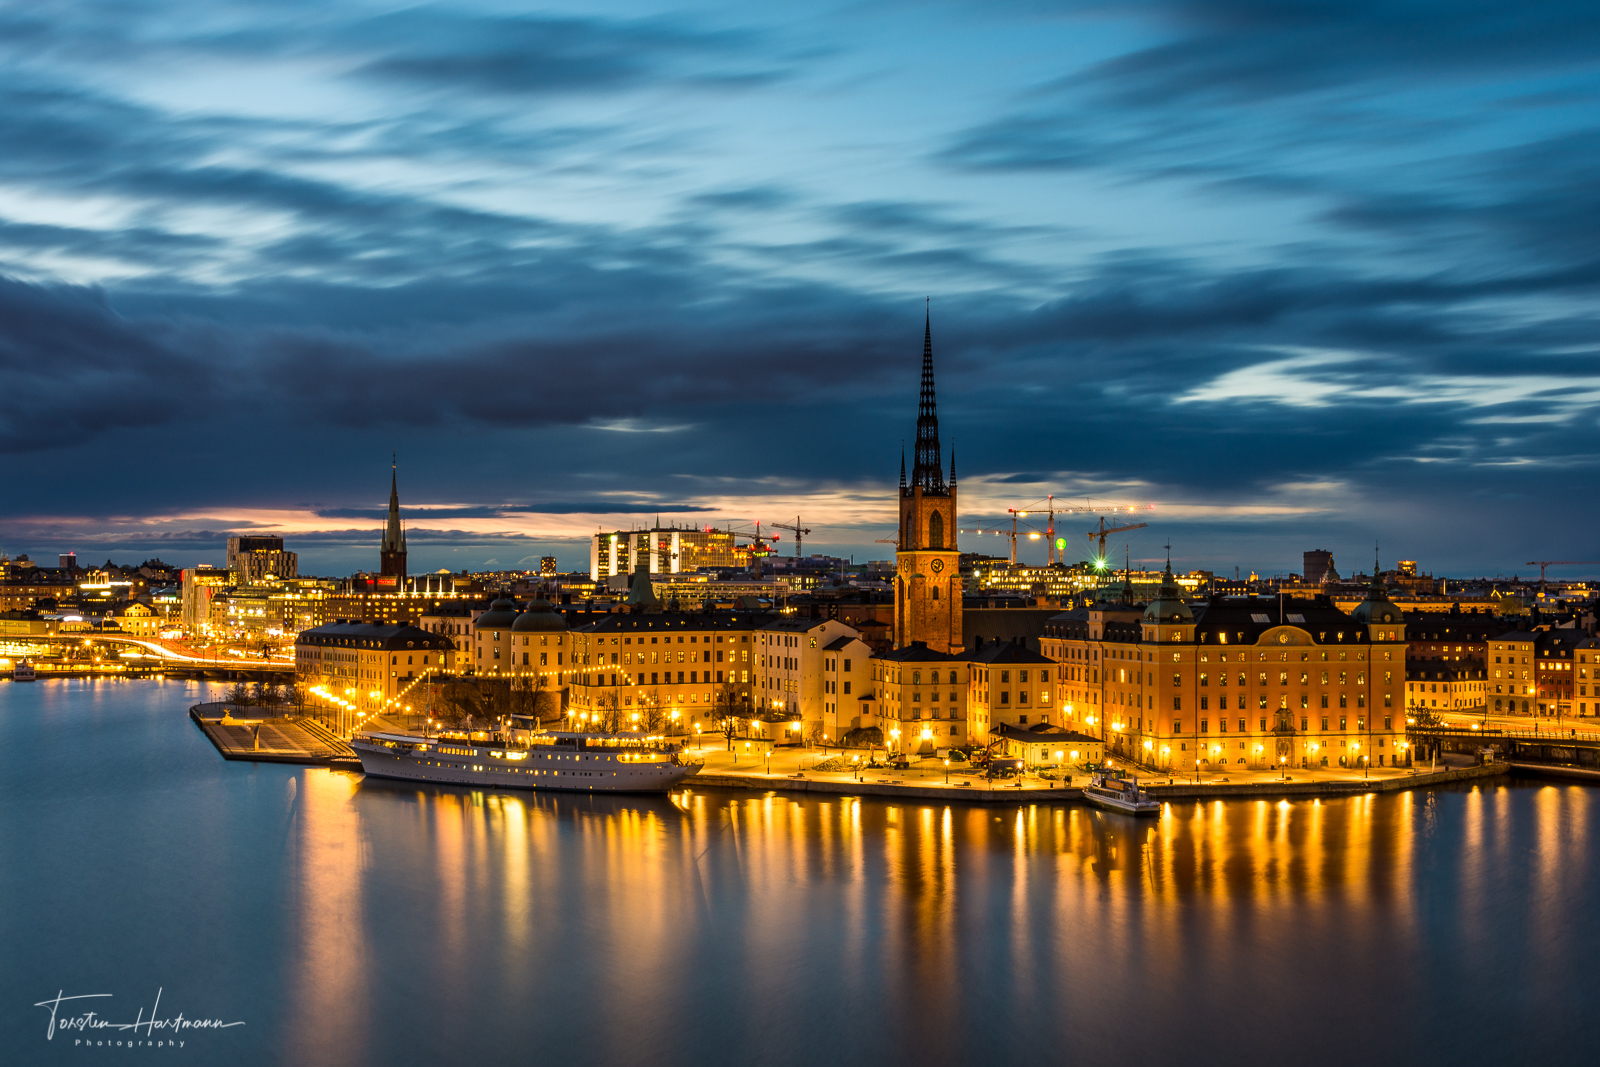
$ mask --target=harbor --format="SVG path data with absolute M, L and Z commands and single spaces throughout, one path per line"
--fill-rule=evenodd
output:
M 695 791 L 715 789 L 816 796 L 867 796 L 938 803 L 991 804 L 1082 802 L 1091 774 L 1066 772 L 1055 778 L 1026 773 L 993 778 L 963 761 L 922 760 L 902 769 L 876 765 L 859 752 L 854 760 L 840 753 L 786 746 L 758 751 L 739 742 L 730 748 L 724 738 L 683 738 L 686 758 L 703 762 L 703 768 L 681 786 Z M 1366 775 L 1322 771 L 1300 772 L 1290 776 L 1235 774 L 1224 780 L 1190 780 L 1124 771 L 1153 800 L 1331 797 L 1421 789 L 1494 778 L 1512 772 L 1512 764 L 1503 760 L 1480 763 L 1460 755 L 1448 755 L 1435 766 L 1370 772 Z M 311 716 L 251 718 L 248 709 L 214 703 L 191 706 L 190 716 L 225 760 L 299 764 L 359 771 L 362 763 L 355 749 L 320 720 Z M 399 722 L 377 719 L 372 734 L 430 740 L 407 732 Z M 536 788 L 535 784 L 460 784 L 475 788 Z M 823 769 L 836 763 L 852 765 L 848 770 Z M 481 747 L 492 745 L 487 737 L 474 743 Z M 1525 763 L 1523 771 L 1539 769 Z

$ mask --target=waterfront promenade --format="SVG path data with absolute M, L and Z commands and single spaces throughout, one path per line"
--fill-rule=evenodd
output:
M 357 759 L 353 750 L 324 724 L 314 718 L 295 716 L 276 718 L 251 717 L 252 708 L 236 708 L 220 702 L 193 706 L 189 715 L 211 741 L 223 758 L 228 760 L 316 765 L 334 765 Z
M 688 740 L 690 755 L 704 761 L 704 769 L 686 784 L 693 789 L 713 788 L 806 794 L 861 795 L 946 802 L 1001 803 L 1080 800 L 1090 776 L 1084 772 L 1053 773 L 1054 778 L 1033 774 L 991 779 L 965 762 L 931 758 L 914 762 L 906 769 L 852 765 L 849 753 L 811 748 L 778 748 L 766 752 L 737 738 L 731 750 L 719 734 Z M 1339 767 L 1291 771 L 1286 778 L 1273 772 L 1245 771 L 1187 777 L 1152 774 L 1124 764 L 1122 770 L 1158 799 L 1243 798 L 1347 795 L 1428 787 L 1507 773 L 1507 763 L 1479 765 L 1469 757 L 1449 754 L 1436 763 L 1409 768 L 1370 768 L 1367 773 Z M 355 753 L 324 724 L 314 718 L 288 718 L 262 721 L 223 719 L 224 705 L 201 705 L 190 712 L 225 759 L 356 767 Z M 415 733 L 405 722 L 377 716 L 369 727 L 375 731 Z
M 867 768 L 851 771 L 816 770 L 817 764 L 837 754 L 813 749 L 778 749 L 769 754 L 739 749 L 729 753 L 721 737 L 712 737 L 690 751 L 705 759 L 705 769 L 689 783 L 694 788 L 713 787 L 815 793 L 845 793 L 976 802 L 1001 802 L 1079 799 L 1090 777 L 1083 771 L 1048 780 L 1035 775 L 990 780 L 964 763 L 931 759 L 913 763 L 909 769 Z M 1471 758 L 1455 756 L 1414 768 L 1372 768 L 1368 774 L 1335 767 L 1291 772 L 1286 780 L 1273 772 L 1247 772 L 1183 777 L 1149 774 L 1130 767 L 1125 770 L 1158 799 L 1291 796 L 1332 796 L 1371 792 L 1389 792 L 1504 774 L 1506 765 L 1478 766 Z

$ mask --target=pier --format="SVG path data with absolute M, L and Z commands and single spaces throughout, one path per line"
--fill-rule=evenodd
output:
M 191 706 L 190 717 L 205 734 L 225 760 L 284 763 L 319 766 L 345 766 L 359 769 L 359 759 L 347 744 L 318 720 L 309 717 L 235 718 L 231 712 L 252 710 L 219 703 Z

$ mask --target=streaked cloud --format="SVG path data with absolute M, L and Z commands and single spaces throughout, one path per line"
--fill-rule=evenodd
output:
M 931 296 L 944 435 L 957 446 L 969 524 L 982 527 L 1046 494 L 1157 503 L 1143 547 L 1169 539 L 1189 563 L 1287 567 L 1306 545 L 1394 543 L 1440 567 L 1494 570 L 1503 555 L 1572 553 L 1592 517 L 1580 500 L 1567 527 L 1482 542 L 1481 516 L 1526 511 L 1593 468 L 1599 230 L 1592 195 L 1600 177 L 1600 15 L 1590 4 L 1298 3 L 1251 0 L 1140 0 L 1126 5 L 939 5 L 910 21 L 881 6 L 669 9 L 601 4 L 516 13 L 494 5 L 0 5 L 0 454 L 33 469 L 94 472 L 94 477 L 18 479 L 0 513 L 0 548 L 46 554 L 64 541 L 191 551 L 231 529 L 282 529 L 331 570 L 366 562 L 365 532 L 386 494 L 388 455 L 398 449 L 419 566 L 523 557 L 549 543 L 572 565 L 588 531 L 666 516 L 746 523 L 799 514 L 815 530 L 806 547 L 881 556 L 902 440 L 912 434 L 924 298 Z M 275 461 L 242 467 L 236 457 L 260 448 Z

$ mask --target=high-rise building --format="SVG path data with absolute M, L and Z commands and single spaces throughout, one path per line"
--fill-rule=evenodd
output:
M 258 582 L 269 577 L 288 579 L 298 577 L 296 553 L 284 551 L 282 538 L 273 536 L 229 536 L 227 546 L 227 568 L 234 573 L 236 584 L 246 585 Z
M 735 568 L 746 564 L 747 558 L 736 551 L 734 532 L 707 527 L 699 528 L 663 527 L 658 525 L 646 530 L 598 532 L 591 536 L 591 578 L 596 581 L 633 572 L 635 558 L 646 558 L 650 574 L 685 573 L 711 568 Z
M 181 617 L 183 627 L 193 635 L 210 630 L 212 619 L 211 603 L 214 595 L 233 584 L 231 573 L 228 569 L 201 566 L 193 568 L 185 568 L 182 572 L 182 602 Z
M 1322 584 L 1340 579 L 1335 567 L 1332 552 L 1320 549 L 1303 552 L 1303 579 L 1306 584 Z
M 906 481 L 904 455 L 901 461 L 894 642 L 898 649 L 919 640 L 938 652 L 955 653 L 963 649 L 960 554 L 957 543 L 957 490 L 953 455 L 949 483 L 945 482 L 938 430 L 932 356 L 931 319 L 926 321 L 920 398 L 915 447 L 915 460 L 910 484 Z
M 405 536 L 400 517 L 397 487 L 397 468 L 392 465 L 391 495 L 386 528 L 380 549 L 380 575 L 403 578 L 407 575 L 407 552 Z

